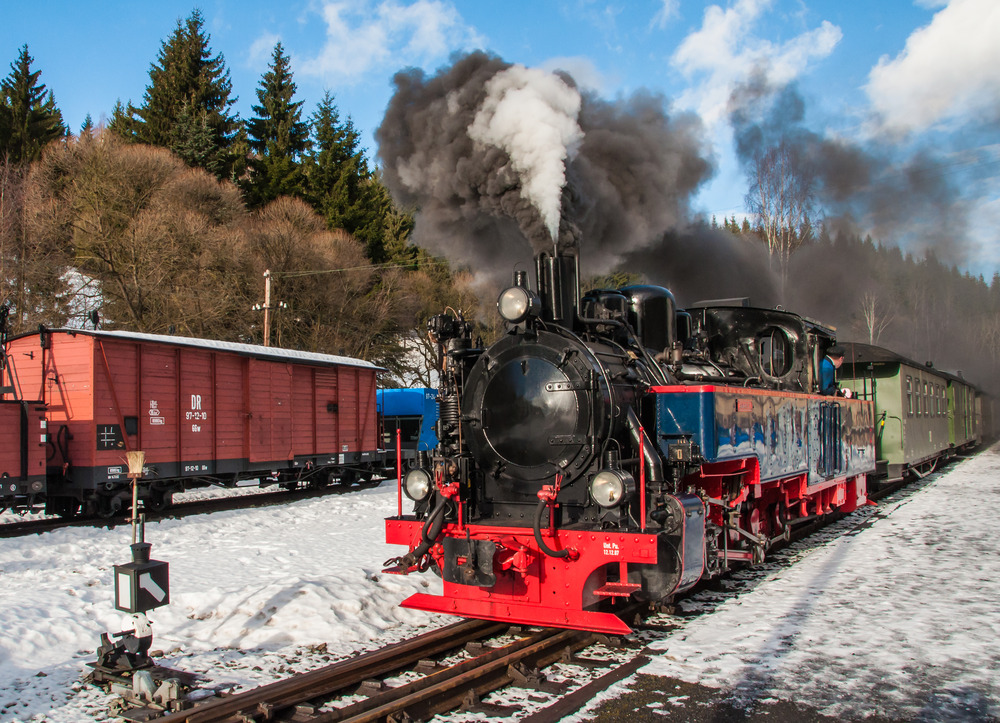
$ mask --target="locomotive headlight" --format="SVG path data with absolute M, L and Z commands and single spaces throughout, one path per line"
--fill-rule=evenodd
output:
M 415 469 L 408 471 L 404 479 L 404 491 L 410 499 L 416 502 L 420 502 L 427 498 L 431 491 L 432 485 L 432 479 L 430 473 L 423 469 Z
M 540 308 L 540 301 L 537 296 L 527 289 L 517 286 L 512 286 L 501 292 L 497 302 L 498 310 L 502 318 L 511 323 L 520 323 L 532 316 L 537 316 Z
M 590 493 L 595 502 L 603 508 L 612 508 L 618 506 L 629 497 L 634 486 L 634 481 L 631 475 L 621 471 L 613 470 L 603 470 L 594 477 L 590 485 Z

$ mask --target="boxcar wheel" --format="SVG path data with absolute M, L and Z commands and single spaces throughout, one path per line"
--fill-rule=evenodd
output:
M 122 506 L 122 499 L 116 496 L 100 496 L 96 501 L 96 505 L 95 514 L 102 519 L 109 519 L 120 513 Z
M 169 507 L 172 501 L 172 493 L 168 491 L 164 491 L 152 490 L 144 503 L 147 508 L 155 512 L 160 512 Z

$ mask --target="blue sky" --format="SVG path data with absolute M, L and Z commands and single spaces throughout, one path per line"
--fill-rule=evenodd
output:
M 115 2 L 0 2 L 0 71 L 4 74 L 25 42 L 72 130 L 78 130 L 88 112 L 96 123 L 110 114 L 116 100 L 140 103 L 161 43 L 196 6 L 203 12 L 213 51 L 225 55 L 242 117 L 248 117 L 275 41 L 281 41 L 291 59 L 300 98 L 310 113 L 327 89 L 332 91 L 342 114 L 353 117 L 373 158 L 374 134 L 392 92 L 391 76 L 399 69 L 416 66 L 433 74 L 457 50 L 486 49 L 508 61 L 533 67 L 569 69 L 579 84 L 610 100 L 646 88 L 667 96 L 675 109 L 694 111 L 702 117 L 716 167 L 715 175 L 696 197 L 696 209 L 707 215 L 741 214 L 746 183 L 735 157 L 725 111 L 730 92 L 764 64 L 772 83 L 793 83 L 806 102 L 806 126 L 818 135 L 901 149 L 946 149 L 956 160 L 972 240 L 961 266 L 988 277 L 1000 266 L 1000 122 L 1000 4 L 994 0 L 886 0 L 858 3 L 833 0 L 738 0 L 716 3 L 681 0 L 556 0 L 551 2 L 432 0 L 296 0 L 280 3 L 258 0 L 161 0 L 155 3 Z

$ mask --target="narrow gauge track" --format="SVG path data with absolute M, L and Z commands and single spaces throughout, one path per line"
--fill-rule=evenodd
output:
M 188 710 L 172 713 L 158 720 L 164 723 L 191 723 L 267 721 L 293 721 L 304 723 L 360 723 L 364 721 L 420 720 L 452 710 L 477 707 L 482 696 L 510 684 L 558 693 L 562 688 L 546 682 L 539 670 L 558 661 L 618 668 L 618 661 L 576 659 L 573 654 L 605 638 L 598 633 L 548 628 L 521 630 L 502 623 L 478 620 L 465 620 L 357 657 L 238 694 L 212 699 Z M 415 667 L 422 676 L 391 688 L 384 687 L 377 679 L 394 676 Z M 444 668 L 431 660 L 448 655 L 464 645 L 470 657 Z M 369 697 L 338 708 L 327 705 L 333 698 L 353 695 L 359 686 Z M 507 641 L 493 648 L 484 641 L 507 635 Z M 485 706 L 497 715 L 497 706 Z
M 159 720 L 165 723 L 248 723 L 252 721 L 293 721 L 297 723 L 355 723 L 381 721 L 425 720 L 439 714 L 457 710 L 482 711 L 492 716 L 508 717 L 520 711 L 516 707 L 481 704 L 481 697 L 509 685 L 558 695 L 554 703 L 522 719 L 530 723 L 554 720 L 578 710 L 603 688 L 636 672 L 649 659 L 639 650 L 624 651 L 613 659 L 582 658 L 577 654 L 598 643 L 621 647 L 624 641 L 591 632 L 548 628 L 522 630 L 491 621 L 464 620 L 421 636 L 247 691 L 207 700 L 188 710 L 169 714 Z M 671 615 L 653 614 L 649 604 L 635 604 L 621 610 L 623 616 L 631 619 L 639 640 L 667 636 L 679 625 Z M 565 684 L 549 682 L 541 671 L 555 662 L 607 670 L 571 692 Z M 804 539 L 820 528 L 843 519 L 848 515 L 828 515 L 794 529 L 788 544 Z M 902 479 L 870 494 L 871 499 L 884 499 L 906 485 Z M 469 657 L 446 667 L 433 661 L 443 659 L 464 646 Z M 387 687 L 382 681 L 412 670 L 403 683 Z M 362 692 L 367 697 L 335 706 L 332 701 Z M 699 585 L 680 598 L 685 599 L 716 585 Z M 506 641 L 492 646 L 483 641 L 507 635 Z M 703 613 L 688 613 L 683 618 L 695 617 Z M 631 648 L 643 643 L 630 641 Z
M 147 522 L 224 511 L 272 506 L 334 494 L 339 495 L 378 485 L 385 480 L 375 480 L 370 483 L 363 483 L 359 485 L 332 485 L 320 488 L 310 487 L 288 490 L 283 489 L 244 495 L 212 498 L 175 503 L 160 511 L 141 509 Z M 113 528 L 130 522 L 128 510 L 124 514 L 108 518 L 96 516 L 80 516 L 69 518 L 56 517 L 0 523 L 0 539 L 32 535 L 67 527 L 102 527 Z

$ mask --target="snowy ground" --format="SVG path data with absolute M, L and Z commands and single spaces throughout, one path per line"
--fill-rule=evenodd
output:
M 995 517 L 1000 503 L 1000 445 L 953 466 L 882 502 L 877 512 L 848 517 L 816 540 L 802 543 L 787 552 L 794 564 L 777 566 L 754 583 L 751 590 L 721 602 L 711 613 L 682 622 L 683 629 L 651 645 L 655 658 L 640 672 L 723 689 L 729 702 L 759 708 L 755 703 L 776 699 L 801 703 L 837 719 L 860 719 L 874 714 L 898 720 L 992 720 L 1000 718 L 1000 540 Z M 713 593 L 703 593 L 687 605 L 712 605 Z M 602 699 L 618 696 L 628 689 L 628 681 L 603 694 Z
M 1000 539 L 995 532 L 995 512 L 1000 501 L 1000 449 L 996 448 L 929 478 L 874 510 L 870 508 L 782 554 L 785 561 L 734 578 L 738 596 L 704 592 L 685 605 L 706 610 L 701 616 L 675 619 L 681 629 L 652 643 L 655 659 L 641 672 L 721 688 L 731 698 L 792 700 L 844 719 L 876 714 L 906 720 L 973 719 L 1000 714 Z M 170 562 L 171 605 L 151 613 L 157 648 L 166 651 L 161 664 L 207 675 L 215 685 L 253 686 L 452 621 L 395 606 L 398 600 L 438 584 L 432 575 L 401 577 L 381 575 L 382 562 L 402 551 L 382 543 L 382 518 L 396 510 L 395 484 L 389 481 L 378 488 L 261 509 L 233 511 L 150 524 L 145 532 L 155 558 Z M 130 528 L 109 530 L 75 528 L 0 542 L 0 722 L 41 720 L 57 722 L 107 720 L 108 696 L 79 682 L 101 633 L 131 627 L 113 605 L 113 565 L 129 561 Z M 601 699 L 628 693 L 628 681 L 605 692 Z M 586 720 L 596 705 L 575 719 Z
M 438 581 L 433 575 L 402 577 L 381 575 L 382 563 L 402 550 L 384 545 L 382 519 L 396 510 L 395 483 L 389 482 L 377 488 L 263 509 L 241 510 L 160 522 L 146 526 L 146 540 L 152 543 L 152 558 L 170 562 L 170 605 L 148 613 L 154 628 L 154 648 L 165 650 L 164 666 L 208 674 L 214 684 L 251 687 L 296 670 L 314 667 L 364 647 L 378 647 L 393 639 L 410 636 L 437 618 L 429 614 L 398 608 L 397 601 Z M 130 618 L 114 609 L 113 565 L 130 562 L 131 528 L 122 526 L 112 530 L 69 528 L 33 537 L 0 541 L 0 721 L 70 721 L 105 720 L 109 698 L 96 689 L 78 684 L 103 632 L 131 629 Z

